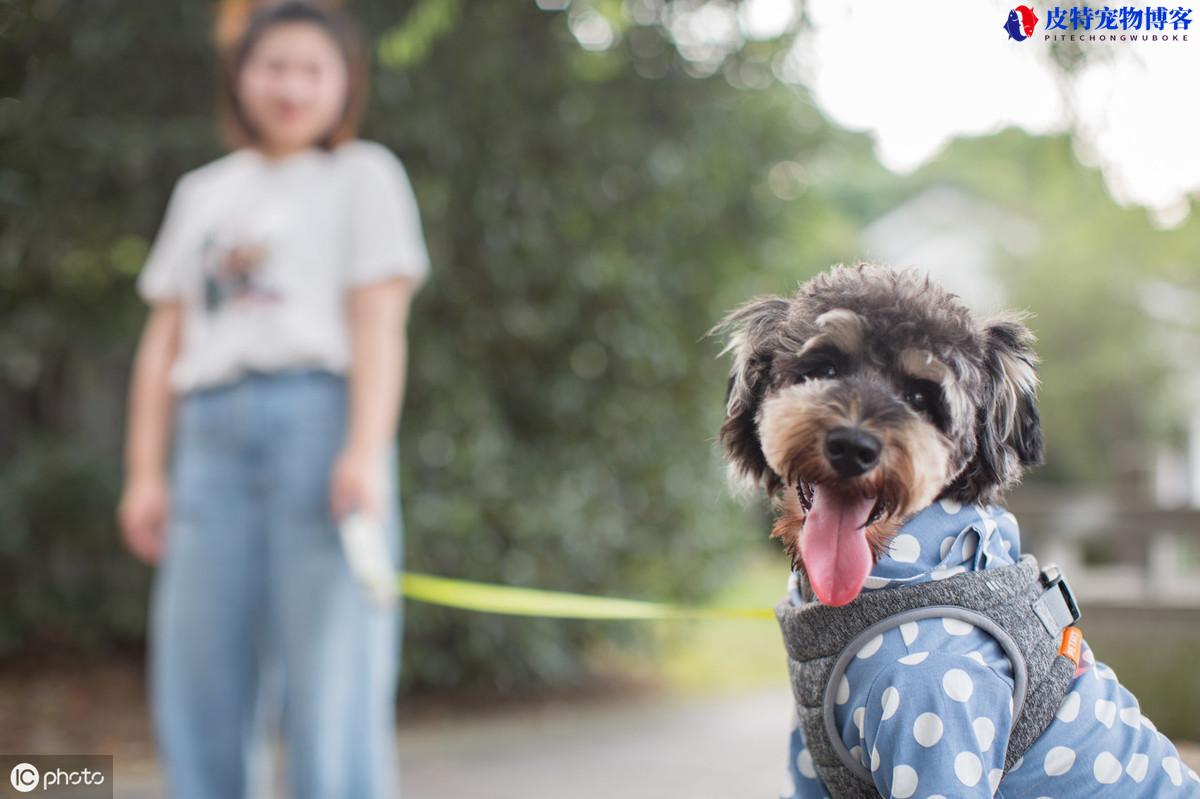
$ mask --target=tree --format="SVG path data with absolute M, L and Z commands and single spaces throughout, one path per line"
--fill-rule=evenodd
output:
M 779 43 L 751 42 L 707 65 L 682 57 L 664 24 L 635 22 L 608 8 L 613 44 L 595 52 L 579 46 L 570 15 L 516 3 L 471 5 L 435 0 L 404 7 L 378 1 L 357 6 L 378 47 L 375 92 L 364 135 L 390 145 L 407 165 L 420 202 L 435 269 L 411 319 L 410 383 L 401 439 L 409 567 L 448 575 L 589 592 L 698 600 L 719 582 L 753 535 L 727 501 L 713 439 L 720 418 L 726 369 L 704 332 L 741 293 L 740 276 L 754 273 L 783 226 L 781 197 L 804 189 L 790 167 L 837 138 L 803 96 L 769 79 Z M 143 311 L 131 288 L 176 177 L 219 154 L 208 111 L 212 89 L 208 10 L 194 5 L 137 5 L 98 0 L 78 9 L 27 3 L 9 12 L 3 113 L 3 294 L 1 551 L 7 593 L 0 645 L 11 652 L 39 638 L 72 644 L 141 638 L 148 574 L 117 549 L 111 514 L 119 481 L 120 422 L 130 356 Z M 600 637 L 637 636 L 629 626 L 482 617 L 412 605 L 409 611 L 405 674 L 413 686 L 473 682 L 512 688 L 580 680 L 583 647 Z

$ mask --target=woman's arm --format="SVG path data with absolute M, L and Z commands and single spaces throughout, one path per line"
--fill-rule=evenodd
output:
M 147 562 L 157 561 L 163 552 L 168 506 L 166 463 L 171 424 L 172 402 L 169 373 L 179 349 L 182 311 L 179 302 L 163 302 L 154 304 L 140 341 L 131 380 L 126 433 L 126 481 L 118 512 L 118 520 L 127 547 L 138 557 Z
M 383 463 L 396 433 L 403 396 L 407 346 L 406 331 L 408 312 L 415 285 L 411 278 L 396 278 L 351 290 L 347 298 L 351 349 L 351 363 L 349 371 L 350 414 L 346 443 L 334 471 L 331 490 L 331 507 L 336 520 L 355 509 L 380 516 L 384 509 Z

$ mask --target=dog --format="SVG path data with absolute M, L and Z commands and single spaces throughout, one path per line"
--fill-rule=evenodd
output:
M 1043 455 L 1034 338 L 1021 314 L 1007 313 L 979 322 L 957 298 L 918 272 L 863 263 L 836 266 L 801 285 L 793 296 L 758 296 L 729 313 L 710 333 L 725 336 L 732 363 L 719 442 L 735 488 L 766 493 L 776 514 L 771 536 L 781 541 L 793 564 L 787 602 L 793 607 L 820 607 L 831 625 L 866 606 L 923 590 L 956 591 L 980 571 L 987 580 L 1014 573 L 1032 558 L 1022 555 L 1016 519 L 997 503 Z M 1183 763 L 1174 745 L 1143 715 L 1136 700 L 1078 636 L 1068 653 L 1072 617 L 1048 629 L 1052 635 L 1065 625 L 1062 650 L 1028 660 L 1069 657 L 1058 694 L 1025 689 L 1026 665 L 1014 657 L 1012 639 L 980 622 L 935 615 L 891 627 L 842 653 L 841 675 L 825 684 L 826 735 L 794 714 L 785 799 L 834 796 L 937 797 L 1200 797 L 1200 777 Z M 838 764 L 822 754 L 832 747 L 858 780 L 825 783 Z M 1041 709 L 1043 722 L 1017 750 L 1017 731 Z M 1045 596 L 1059 597 L 1060 582 L 1043 574 Z

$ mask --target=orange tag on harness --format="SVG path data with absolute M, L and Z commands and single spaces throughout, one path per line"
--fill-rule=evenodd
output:
M 1082 633 L 1079 627 L 1069 626 L 1062 630 L 1062 635 L 1059 654 L 1067 656 L 1078 666 L 1081 654 Z

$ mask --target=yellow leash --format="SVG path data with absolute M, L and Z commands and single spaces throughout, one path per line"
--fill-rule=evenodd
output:
M 580 619 L 637 620 L 662 619 L 738 619 L 775 620 L 774 609 L 767 607 L 739 607 L 693 606 L 616 598 L 489 584 L 404 571 L 398 578 L 400 592 L 407 598 L 432 604 L 472 611 L 527 616 Z
M 397 592 L 412 600 L 465 610 L 523 616 L 580 619 L 636 620 L 666 619 L 775 619 L 773 608 L 748 608 L 686 605 L 594 596 L 563 592 L 498 585 L 410 572 L 394 573 L 389 562 L 389 551 L 379 523 L 365 513 L 351 513 L 339 525 L 341 542 L 349 568 L 374 602 L 381 605 L 395 601 Z

